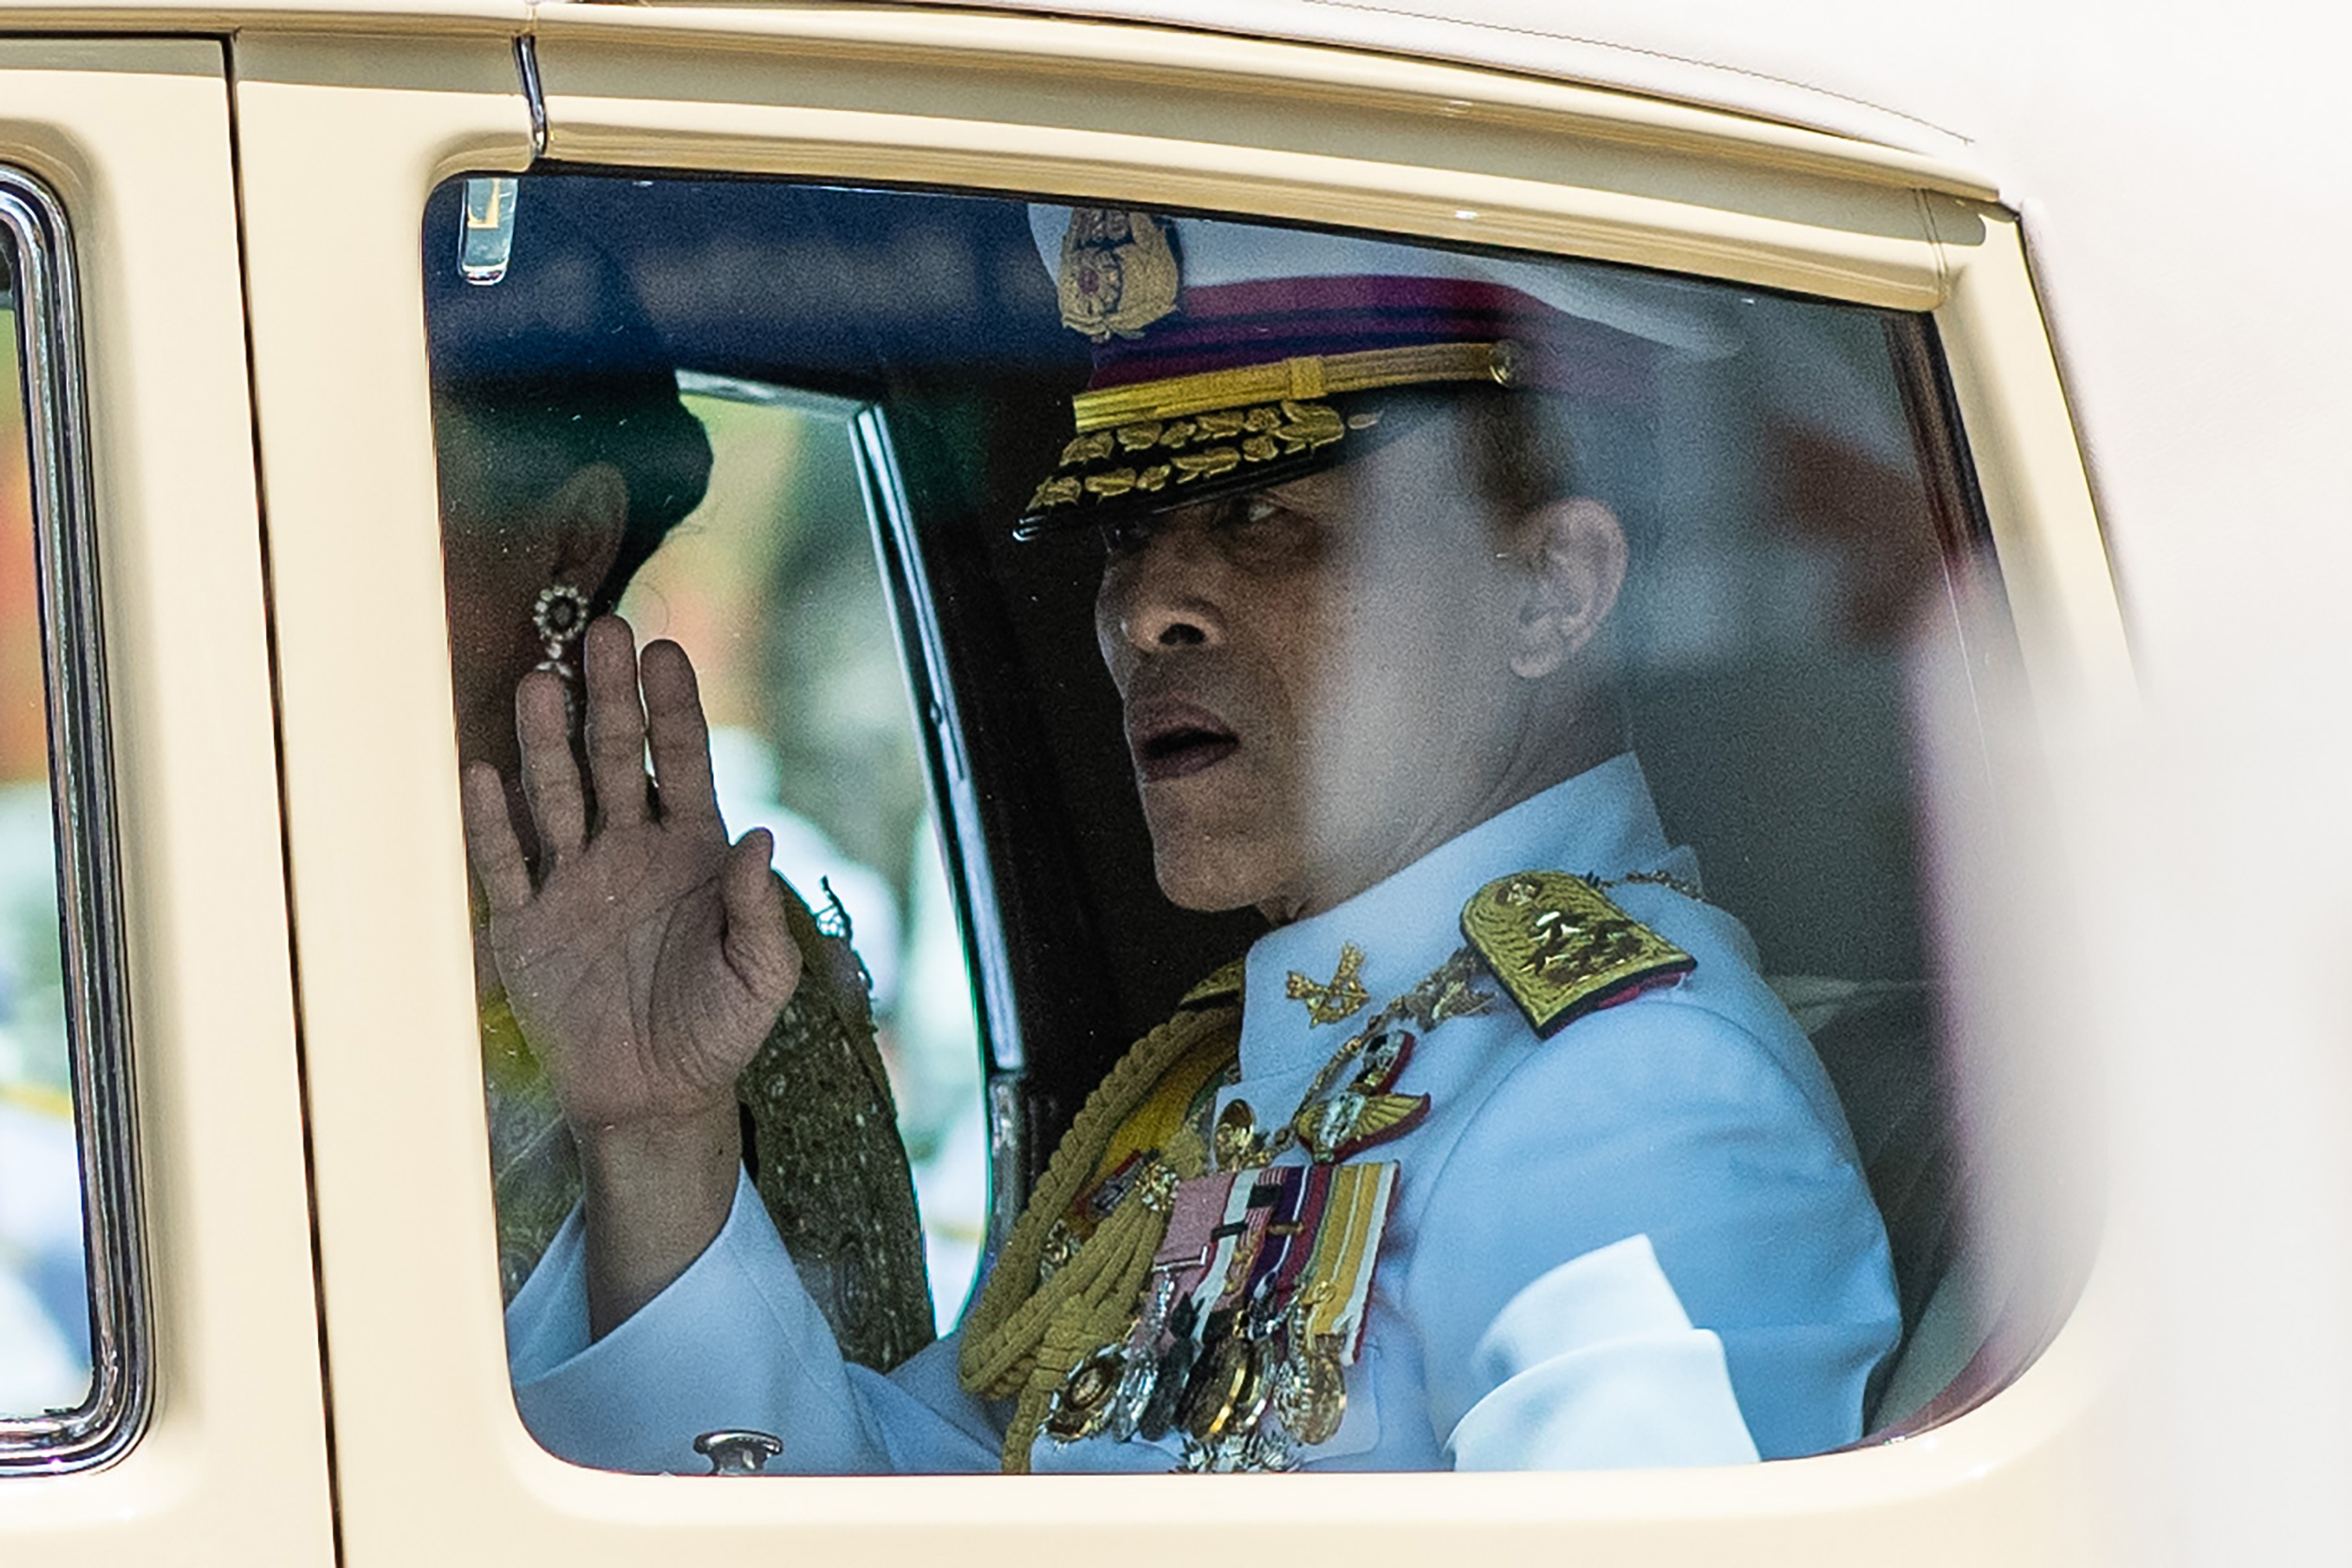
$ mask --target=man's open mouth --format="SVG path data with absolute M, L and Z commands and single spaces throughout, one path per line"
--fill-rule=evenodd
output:
M 1140 777 L 1147 784 L 1184 777 L 1216 766 L 1238 749 L 1241 741 L 1215 714 L 1189 705 L 1155 705 L 1151 711 L 1137 716 L 1130 721 L 1130 747 Z

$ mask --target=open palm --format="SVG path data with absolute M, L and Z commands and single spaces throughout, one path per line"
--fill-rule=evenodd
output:
M 569 736 L 562 681 L 549 673 L 527 675 L 516 695 L 522 788 L 538 841 L 536 879 L 509 817 L 504 785 L 494 768 L 476 764 L 463 780 L 469 850 L 489 908 L 489 943 L 515 1016 L 575 1129 L 606 1129 L 691 1119 L 732 1103 L 734 1078 L 756 1052 L 798 982 L 802 958 L 788 934 L 781 894 L 769 871 L 770 837 L 757 830 L 730 846 L 713 794 L 707 733 L 691 664 L 675 643 L 656 641 L 639 657 L 628 625 L 609 616 L 589 626 L 584 644 L 587 761 L 596 809 L 594 825 Z M 648 749 L 654 765 L 650 789 L 644 763 Z

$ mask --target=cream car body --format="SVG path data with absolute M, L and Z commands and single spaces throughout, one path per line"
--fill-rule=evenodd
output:
M 2347 640 L 2338 607 L 2352 543 L 2336 451 L 2352 421 L 2352 325 L 2332 298 L 2352 214 L 2335 79 L 2343 23 L 2285 4 L 2160 10 L 1996 1 L 1930 14 L 1814 0 L 1767 7 L 1458 0 L 1444 19 L 1378 3 L 636 7 L 514 3 L 10 6 L 0 55 L 0 159 L 50 186 L 73 226 L 115 765 L 148 1307 L 134 1338 L 153 1398 L 137 1440 L 102 1467 L 0 1479 L 0 1552 L 21 1560 L 594 1564 L 696 1558 L 984 1562 L 1199 1560 L 1917 1562 L 2280 1560 L 2309 1529 L 2341 1540 L 2351 1289 L 2339 988 L 2326 975 L 2352 834 L 2328 802 Z M 1198 204 L 1650 264 L 1935 315 L 1978 464 L 2058 804 L 1995 854 L 1966 800 L 1948 810 L 1945 896 L 2010 941 L 1970 960 L 1975 997 L 2086 1095 L 2073 1123 L 2114 1196 L 2098 1263 L 2065 1325 L 2014 1386 L 1952 1422 L 1894 1446 L 1720 1473 L 1229 1480 L 782 1480 L 746 1486 L 575 1470 L 532 1444 L 509 1398 L 495 1283 L 453 757 L 382 748 L 381 730 L 446 735 L 449 684 L 415 233 L 426 192 L 455 172 L 527 168 L 535 155 L 600 166 L 784 173 Z

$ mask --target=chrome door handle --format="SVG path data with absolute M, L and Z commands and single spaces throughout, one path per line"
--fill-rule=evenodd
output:
M 782 1452 L 783 1445 L 773 1434 L 754 1431 L 719 1430 L 703 1433 L 692 1440 L 693 1450 L 710 1459 L 710 1474 L 724 1476 L 761 1474 L 767 1462 Z

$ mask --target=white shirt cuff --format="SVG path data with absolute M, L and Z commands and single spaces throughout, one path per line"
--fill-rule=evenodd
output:
M 508 1312 L 510 1367 L 518 1408 L 533 1435 L 557 1455 L 596 1468 L 698 1473 L 708 1465 L 691 1447 L 698 1433 L 728 1428 L 766 1431 L 784 1439 L 787 1453 L 776 1467 L 808 1474 L 887 1470 L 888 1461 L 821 1313 L 805 1291 L 753 1184 L 740 1175 L 729 1218 L 710 1245 L 660 1294 L 601 1339 L 588 1341 L 583 1227 L 575 1210 Z
M 1759 1455 L 1737 1403 L 1721 1341 L 1713 1332 L 1693 1328 L 1645 1236 L 1636 1236 L 1581 1256 L 1548 1272 L 1516 1294 L 1489 1326 L 1473 1352 L 1473 1368 L 1496 1386 L 1463 1416 L 1445 1444 L 1454 1467 L 1461 1470 L 1671 1467 L 1754 1463 Z

